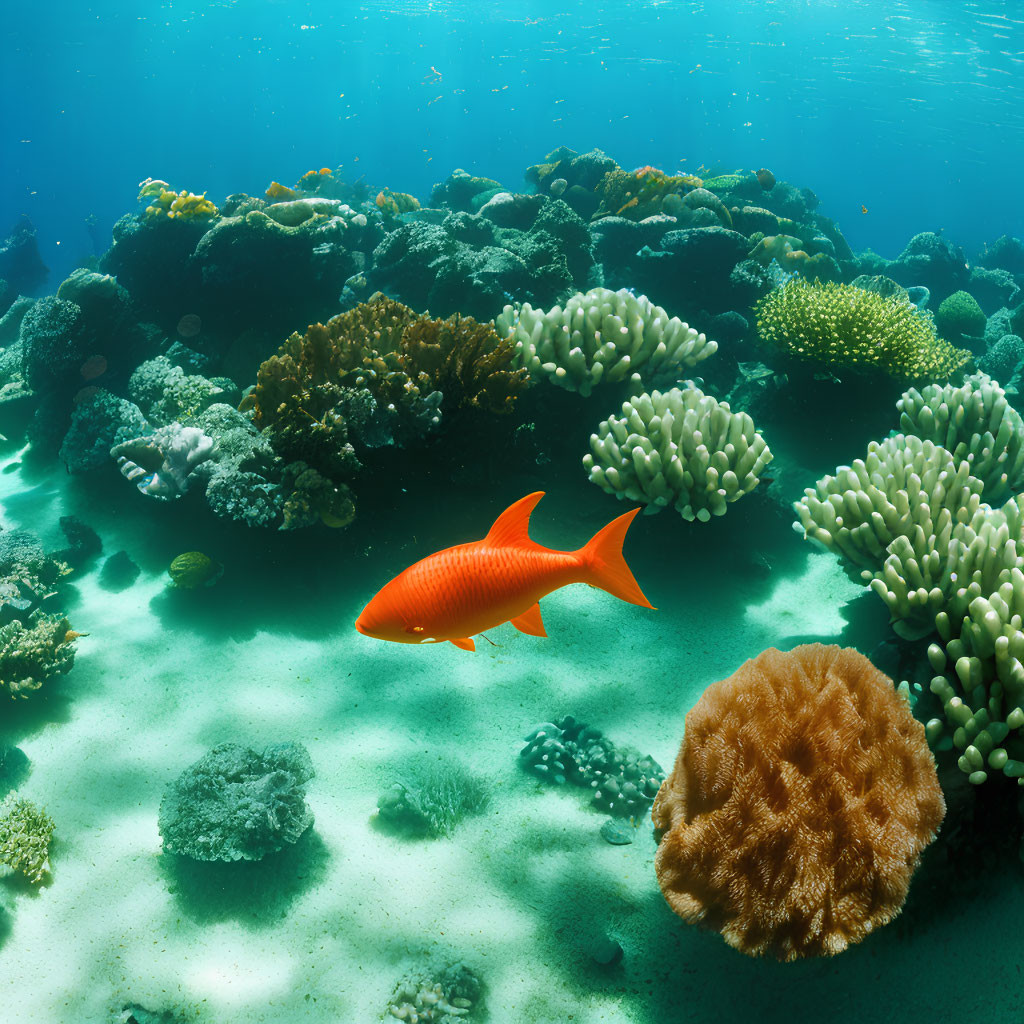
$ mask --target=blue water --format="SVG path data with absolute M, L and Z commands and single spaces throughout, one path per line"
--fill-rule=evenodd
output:
M 1024 163 L 1024 22 L 1014 2 L 811 0 L 595 3 L 333 2 L 77 3 L 15 4 L 5 15 L 0 53 L 0 230 L 24 213 L 35 223 L 53 283 L 97 247 L 82 222 L 92 213 L 99 221 L 98 238 L 134 203 L 137 182 L 150 175 L 218 199 L 237 190 L 260 194 L 272 178 L 289 184 L 311 167 L 343 165 L 348 176 L 424 196 L 457 165 L 520 187 L 522 170 L 557 145 L 604 149 L 622 165 L 761 167 L 814 190 L 855 249 L 871 248 L 892 258 L 914 232 L 940 229 L 972 253 L 1001 234 L 1022 231 L 1013 211 L 1014 169 Z

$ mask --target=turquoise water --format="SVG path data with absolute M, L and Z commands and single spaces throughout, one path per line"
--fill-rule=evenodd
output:
M 1013 1018 L 1024 761 L 1024 402 L 1024 247 L 1011 177 L 1021 152 L 1021 24 L 1011 4 L 766 2 L 563 5 L 368 2 L 352 6 L 227 3 L 24 7 L 8 15 L 0 57 L 0 499 L 0 1019 L 23 1022 L 496 1021 L 829 1020 Z M 835 647 L 855 650 L 858 670 L 750 669 L 765 650 L 832 659 Z M 530 519 L 499 516 L 538 491 Z

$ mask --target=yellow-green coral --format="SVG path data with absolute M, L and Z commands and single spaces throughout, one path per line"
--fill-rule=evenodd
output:
M 850 285 L 814 282 L 794 279 L 762 298 L 756 307 L 758 330 L 765 343 L 799 359 L 821 363 L 828 367 L 880 371 L 898 379 L 944 379 L 971 359 L 969 353 L 936 336 L 933 322 L 900 296 L 885 296 Z
M 178 192 L 171 190 L 167 183 L 161 180 L 147 179 L 140 184 L 139 201 L 149 197 L 153 202 L 146 207 L 145 216 L 147 220 L 168 219 L 177 219 L 188 221 L 213 219 L 219 216 L 219 211 L 212 201 L 208 200 L 205 193 L 199 195 L 186 191 Z
M 12 793 L 0 806 L 0 861 L 11 868 L 24 874 L 32 883 L 37 884 L 43 879 L 48 868 L 49 845 L 55 825 L 51 817 L 42 809 Z

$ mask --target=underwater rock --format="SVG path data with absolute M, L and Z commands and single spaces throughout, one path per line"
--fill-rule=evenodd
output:
M 131 558 L 125 550 L 119 550 L 106 559 L 100 573 L 100 585 L 105 589 L 115 592 L 119 592 L 133 585 L 141 572 L 140 568 Z
M 99 554 L 102 550 L 102 540 L 95 530 L 76 516 L 69 515 L 60 517 L 59 522 L 60 527 L 68 543 L 68 547 L 59 553 L 59 558 L 72 566 L 77 567 L 89 559 Z
M 38 247 L 36 230 L 27 216 L 22 215 L 15 224 L 7 238 L 0 242 L 0 278 L 4 279 L 15 294 L 32 294 L 43 284 L 50 271 L 43 262 Z
M 925 285 L 935 299 L 940 302 L 952 293 L 965 288 L 969 280 L 969 273 L 966 257 L 962 249 L 935 232 L 922 232 L 912 237 L 897 259 L 888 265 L 887 274 L 908 289 L 913 285 Z
M 59 455 L 69 473 L 85 473 L 109 464 L 111 448 L 125 441 L 139 436 L 149 429 L 149 424 L 138 406 L 101 388 L 93 388 L 76 402 L 72 410 L 70 424 L 60 446 Z
M 204 861 L 258 860 L 281 849 L 286 844 L 294 844 L 313 823 L 313 816 L 305 802 L 305 785 L 315 774 L 308 751 L 300 744 L 291 742 L 268 746 L 259 752 L 234 743 L 221 743 L 180 774 L 166 790 L 160 806 L 158 825 L 165 851 Z
M 629 845 L 634 842 L 636 831 L 632 824 L 613 818 L 609 818 L 602 825 L 600 829 L 600 836 L 611 845 Z

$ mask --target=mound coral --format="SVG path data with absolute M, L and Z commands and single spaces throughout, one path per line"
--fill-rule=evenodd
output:
M 647 504 L 650 513 L 672 504 L 685 520 L 707 522 L 712 515 L 724 515 L 727 505 L 757 487 L 759 474 L 773 457 L 748 413 L 732 413 L 729 406 L 693 387 L 639 395 L 622 404 L 622 418 L 613 416 L 599 425 L 598 432 L 591 436 L 591 453 L 582 460 L 592 482 L 614 496 Z
M 936 311 L 935 317 L 937 328 L 950 337 L 979 337 L 983 335 L 986 327 L 986 317 L 977 300 L 969 293 L 963 290 L 958 290 L 944 299 Z
M 811 643 L 784 654 L 772 648 L 744 664 L 730 678 L 710 685 L 686 717 L 684 737 L 676 764 L 655 800 L 652 817 L 661 837 L 655 861 L 658 882 L 672 909 L 687 921 L 720 931 L 728 944 L 750 956 L 770 955 L 786 960 L 838 954 L 899 914 L 920 856 L 944 818 L 945 804 L 923 730 L 890 680 L 854 650 Z
M 24 874 L 33 885 L 41 882 L 49 868 L 49 846 L 55 826 L 53 820 L 46 812 L 30 802 L 11 794 L 0 805 L 0 862 Z
M 955 348 L 936 335 L 932 322 L 905 300 L 895 296 L 888 297 L 849 285 L 792 280 L 760 299 L 756 308 L 758 330 L 765 343 L 788 355 L 830 367 L 881 372 L 900 379 L 945 379 L 970 359 L 970 352 Z
M 499 332 L 510 336 L 515 343 L 518 362 L 537 378 L 545 378 L 563 388 L 588 396 L 601 382 L 621 382 L 638 373 L 649 382 L 660 372 L 677 373 L 684 367 L 691 368 L 717 351 L 717 344 L 649 300 L 625 290 L 615 291 L 596 287 L 587 292 L 574 294 L 563 306 L 557 305 L 547 311 L 533 309 L 527 302 L 518 308 L 507 305 L 494 322 Z
M 259 752 L 232 742 L 218 745 L 182 773 L 166 790 L 160 806 L 158 824 L 165 850 L 203 861 L 258 860 L 288 844 L 294 844 L 314 821 L 305 801 L 305 785 L 314 775 L 311 759 L 303 746 L 294 742 L 272 745 Z

